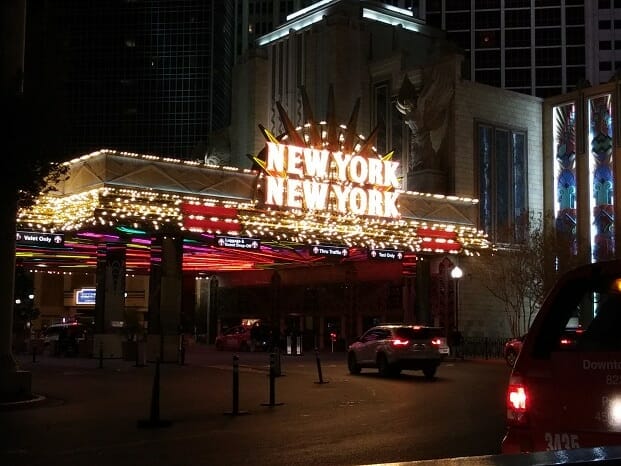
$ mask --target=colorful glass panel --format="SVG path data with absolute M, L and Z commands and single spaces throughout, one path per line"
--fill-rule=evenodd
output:
M 614 209 L 613 200 L 614 196 L 613 153 L 613 132 L 612 99 L 610 93 L 590 99 L 588 104 L 589 116 L 590 166 L 591 194 L 590 204 L 591 210 L 591 239 L 592 261 L 598 261 L 609 259 L 614 256 Z
M 577 194 L 576 175 L 576 124 L 575 103 L 571 103 L 555 107 L 553 112 L 554 118 L 554 132 L 556 169 L 555 173 L 556 191 L 555 189 L 556 226 L 557 232 L 565 238 L 569 245 L 571 254 L 577 254 L 576 205 Z

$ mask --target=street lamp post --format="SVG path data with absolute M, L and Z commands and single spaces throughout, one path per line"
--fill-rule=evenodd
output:
M 463 274 L 463 270 L 457 265 L 452 268 L 450 273 L 452 278 L 455 282 L 455 302 L 454 317 L 454 321 L 455 329 L 458 330 L 459 328 L 458 322 L 459 306 L 459 281 Z

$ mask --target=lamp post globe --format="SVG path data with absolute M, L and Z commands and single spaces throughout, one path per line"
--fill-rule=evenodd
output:
M 459 281 L 463 276 L 463 271 L 460 267 L 456 265 L 451 270 L 450 274 L 451 278 L 455 280 L 455 298 L 454 321 L 454 325 L 456 330 L 460 329 L 458 323 L 459 309 Z

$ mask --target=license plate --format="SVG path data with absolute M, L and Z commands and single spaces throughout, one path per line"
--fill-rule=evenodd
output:
M 440 348 L 440 353 L 443 354 L 448 354 L 449 352 L 449 348 Z

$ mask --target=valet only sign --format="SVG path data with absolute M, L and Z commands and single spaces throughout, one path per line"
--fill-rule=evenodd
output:
M 369 158 L 355 154 L 348 154 L 319 149 L 306 148 L 267 142 L 267 158 L 265 162 L 266 181 L 265 204 L 300 209 L 331 211 L 361 215 L 395 218 L 400 217 L 397 205 L 399 182 L 396 172 L 399 163 L 377 158 Z

